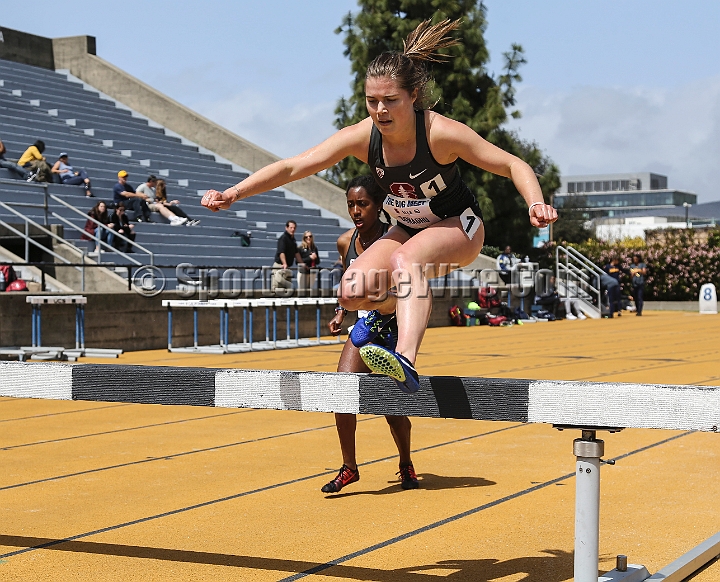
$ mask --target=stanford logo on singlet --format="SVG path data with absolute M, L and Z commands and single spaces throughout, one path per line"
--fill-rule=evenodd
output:
M 404 198 L 416 199 L 418 198 L 415 192 L 415 188 L 412 184 L 406 183 L 393 183 L 390 187 L 391 192 L 396 196 Z

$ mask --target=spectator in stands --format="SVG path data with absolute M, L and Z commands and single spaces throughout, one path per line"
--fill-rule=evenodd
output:
M 53 173 L 58 174 L 62 183 L 69 185 L 83 185 L 87 197 L 94 197 L 91 191 L 91 182 L 85 169 L 76 170 L 68 164 L 68 153 L 62 152 L 53 166 L 51 170 Z
M 318 271 L 317 268 L 320 263 L 318 247 L 315 245 L 312 232 L 308 230 L 304 232 L 302 240 L 298 249 L 302 260 L 298 262 L 298 289 L 309 290 L 314 289 Z
M 105 202 L 99 200 L 95 205 L 88 213 L 89 217 L 112 229 L 116 226 L 111 221 Z M 113 242 L 113 232 L 102 228 L 96 224 L 93 220 L 87 220 L 84 229 L 87 233 L 92 235 L 111 245 Z M 96 254 L 100 249 L 100 243 L 83 234 L 81 239 L 91 241 L 91 247 L 94 246 Z
M 275 291 L 278 288 L 289 288 L 289 282 L 293 276 L 290 270 L 296 259 L 298 264 L 302 263 L 302 258 L 298 250 L 294 234 L 298 224 L 293 220 L 288 220 L 285 226 L 285 232 L 279 237 L 277 245 L 277 250 L 274 263 L 271 284 L 271 291 Z
M 157 181 L 157 185 L 155 193 L 155 204 L 161 205 L 168 211 L 174 214 L 177 218 L 182 219 L 181 225 L 183 222 L 189 226 L 195 226 L 199 224 L 200 220 L 190 218 L 182 208 L 180 208 L 178 200 L 167 201 L 167 195 L 166 182 L 161 179 Z
M 497 267 L 500 278 L 508 285 L 511 281 L 511 269 L 519 262 L 512 252 L 511 246 L 507 245 L 502 253 L 497 257 L 496 262 Z
M 118 172 L 118 182 L 113 188 L 113 201 L 116 205 L 123 204 L 124 208 L 129 209 L 135 212 L 137 222 L 150 222 L 150 210 L 147 204 L 148 196 L 144 194 L 137 193 L 127 181 L 128 175 L 128 171 L 122 170 Z
M 4 158 L 7 151 L 2 141 L 0 139 L 0 168 L 5 168 L 19 177 L 24 180 L 28 179 L 31 173 L 27 171 L 14 161 Z
M 165 205 L 157 203 L 156 196 L 156 188 L 158 181 L 154 175 L 150 175 L 145 182 L 136 188 L 136 193 L 145 197 L 147 205 L 151 212 L 156 212 L 160 214 L 169 221 L 171 225 L 176 226 L 184 224 L 188 220 L 180 218 L 171 212 Z
M 114 230 L 116 232 L 133 241 L 135 240 L 136 234 L 133 229 L 135 227 L 130 223 L 125 211 L 124 203 L 121 202 L 116 208 L 114 213 L 111 218 Z M 113 242 L 113 246 L 121 252 L 130 253 L 134 252 L 131 244 L 120 237 L 115 236 Z
M 34 144 L 27 148 L 18 161 L 19 165 L 32 173 L 28 176 L 27 181 L 52 182 L 52 175 L 51 168 L 42 154 L 45 149 L 45 145 L 43 141 L 37 140 Z

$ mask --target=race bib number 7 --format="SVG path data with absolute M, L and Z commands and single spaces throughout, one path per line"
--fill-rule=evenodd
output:
M 473 240 L 474 237 L 478 229 L 482 222 L 480 218 L 475 215 L 471 208 L 467 208 L 460 216 L 462 227 L 469 240 Z

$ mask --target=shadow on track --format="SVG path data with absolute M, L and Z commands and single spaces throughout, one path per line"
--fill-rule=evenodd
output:
M 455 582 L 488 582 L 510 576 L 519 582 L 563 582 L 573 577 L 573 552 L 547 549 L 540 551 L 541 556 L 530 556 L 501 560 L 491 558 L 472 560 L 447 560 L 410 567 L 384 570 L 339 564 L 324 570 L 322 575 L 329 578 L 335 577 L 361 581 L 392 582 L 399 580 L 410 582 L 426 582 L 434 579 Z M 82 541 L 69 541 L 50 546 L 46 550 L 169 561 L 179 563 L 200 564 L 280 572 L 290 574 L 303 572 L 319 565 L 313 562 L 173 549 Z M 44 545 L 58 540 L 20 536 L 0 535 L 0 546 L 23 547 Z M 13 560 L 7 559 L 5 565 L 11 565 Z

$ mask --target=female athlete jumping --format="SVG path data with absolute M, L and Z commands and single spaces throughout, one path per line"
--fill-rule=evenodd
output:
M 484 235 L 482 218 L 476 198 L 463 182 L 455 163 L 460 158 L 484 170 L 510 178 L 528 205 L 529 219 L 532 226 L 543 227 L 557 219 L 557 212 L 544 202 L 539 184 L 532 169 L 527 163 L 489 143 L 466 125 L 428 110 L 428 73 L 424 63 L 443 59 L 437 49 L 458 44 L 446 34 L 458 27 L 459 21 L 445 21 L 433 26 L 425 20 L 404 41 L 404 51 L 383 53 L 373 60 L 366 72 L 366 104 L 369 117 L 336 133 L 322 143 L 295 157 L 276 162 L 256 172 L 242 182 L 222 192 L 208 190 L 201 203 L 212 210 L 227 209 L 234 202 L 319 172 L 351 155 L 369 164 L 374 177 L 386 193 L 384 208 L 398 224 L 360 256 L 344 274 L 339 291 L 339 302 L 348 310 L 371 309 L 367 318 L 355 326 L 351 338 L 354 345 L 362 346 L 361 356 L 371 370 L 394 378 L 401 390 L 413 393 L 420 388 L 414 365 L 433 305 L 427 278 L 440 275 L 443 267 L 468 265 L 482 250 Z M 384 293 L 393 286 L 397 289 L 397 320 L 399 335 L 396 350 L 391 350 L 370 343 L 394 317 L 395 299 Z

